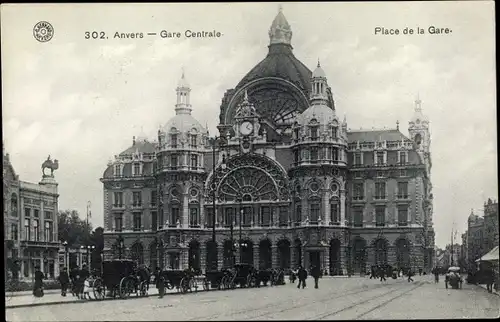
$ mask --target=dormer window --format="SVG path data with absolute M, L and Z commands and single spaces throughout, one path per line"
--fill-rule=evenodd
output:
M 314 141 L 318 140 L 318 126 L 312 126 L 311 129 L 311 140 Z
M 133 166 L 133 174 L 134 176 L 138 176 L 142 174 L 140 172 L 141 166 L 140 168 L 140 163 L 134 163 Z
M 332 126 L 332 137 L 333 139 L 337 139 L 338 137 L 338 127 L 334 126 L 333 128 Z
M 120 164 L 116 164 L 114 167 L 114 176 L 121 176 L 121 166 Z
M 192 148 L 196 148 L 197 146 L 197 135 L 194 134 L 190 136 L 190 144 Z
M 177 134 L 171 134 L 171 147 L 173 148 L 177 148 Z
M 339 159 L 339 152 L 338 148 L 334 147 L 332 151 L 332 158 L 334 161 L 338 161 Z
M 300 130 L 299 128 L 295 128 L 294 131 L 296 141 L 297 140 L 299 139 L 299 134 L 300 136 L 299 132 L 300 134 Z
M 355 165 L 359 166 L 363 164 L 362 155 L 362 153 L 358 152 L 356 153 L 354 153 L 354 165 Z

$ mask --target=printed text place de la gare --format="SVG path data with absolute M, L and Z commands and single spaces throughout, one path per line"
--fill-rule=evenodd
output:
M 451 34 L 453 29 L 449 28 L 437 27 L 432 25 L 427 28 L 415 27 L 394 28 L 378 27 L 374 27 L 374 34 L 377 35 L 418 35 L 427 34 L 436 35 Z

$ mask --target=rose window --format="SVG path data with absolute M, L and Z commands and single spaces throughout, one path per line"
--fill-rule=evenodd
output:
M 240 168 L 228 174 L 221 183 L 219 189 L 219 198 L 220 198 L 226 201 L 236 201 L 240 198 L 244 201 L 277 200 L 278 193 L 274 182 L 270 176 L 260 169 L 250 168 Z

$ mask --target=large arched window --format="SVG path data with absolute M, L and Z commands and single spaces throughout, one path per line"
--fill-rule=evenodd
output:
M 246 200 L 256 201 L 267 200 L 276 200 L 278 196 L 278 192 L 274 183 L 270 176 L 260 169 L 256 168 L 245 167 L 232 172 L 227 176 L 221 184 L 219 190 L 219 194 L 227 201 L 234 201 L 241 196 Z
M 17 217 L 18 215 L 18 206 L 17 195 L 14 193 L 12 193 L 11 198 L 11 216 Z

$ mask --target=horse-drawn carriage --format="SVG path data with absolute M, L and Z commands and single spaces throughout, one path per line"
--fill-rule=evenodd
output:
M 108 296 L 113 297 L 128 298 L 133 292 L 138 296 L 146 296 L 149 282 L 149 278 L 139 278 L 138 275 L 135 263 L 130 260 L 108 260 L 102 262 L 102 272 L 100 277 L 95 277 L 91 285 L 93 291 L 94 299 L 101 300 Z
M 161 272 L 161 277 L 163 278 L 166 288 L 170 290 L 175 287 L 179 292 L 185 293 L 189 291 L 197 291 L 198 287 L 196 280 L 196 275 L 192 270 L 186 269 L 188 270 L 165 270 Z
M 252 265 L 248 264 L 236 264 L 232 269 L 226 270 L 224 275 L 223 275 L 221 283 L 223 288 L 230 289 L 234 289 L 237 285 L 240 287 L 252 287 L 256 286 L 257 280 L 257 273 L 255 269 Z
M 445 277 L 445 285 L 447 289 L 449 284 L 450 285 L 452 289 L 461 289 L 463 281 L 461 276 L 460 273 L 460 268 L 456 267 L 449 267 L 448 272 Z

